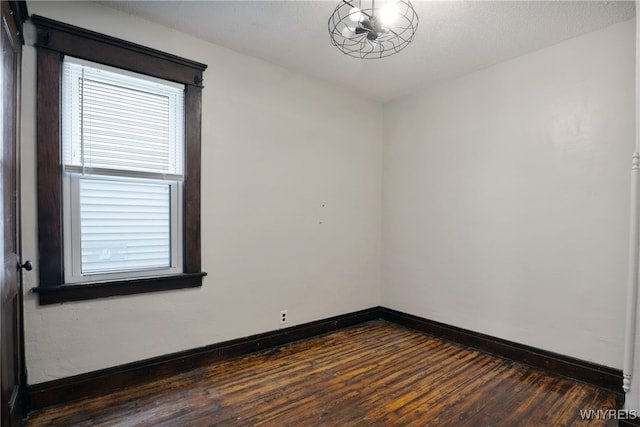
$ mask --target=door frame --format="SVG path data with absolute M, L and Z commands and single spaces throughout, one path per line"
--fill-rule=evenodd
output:
M 20 202 L 21 198 L 20 183 L 20 129 L 22 58 L 22 46 L 24 45 L 23 24 L 28 17 L 28 13 L 25 1 L 9 0 L 1 0 L 2 29 L 8 37 L 14 53 L 15 68 L 12 72 L 15 85 L 14 91 L 3 95 L 3 105 L 14 104 L 8 113 L 9 121 L 13 122 L 14 130 L 13 141 L 7 142 L 13 145 L 13 154 L 12 159 L 15 163 L 11 169 L 14 171 L 15 198 L 15 221 L 13 230 L 15 241 L 16 273 L 17 289 L 15 313 L 10 320 L 15 323 L 14 332 L 17 336 L 17 342 L 14 350 L 12 363 L 17 364 L 17 392 L 12 392 L 7 401 L 2 400 L 2 420 L 9 421 L 11 426 L 18 426 L 27 414 L 26 371 L 25 360 L 22 280 L 19 269 L 21 252 L 21 217 Z M 1 313 L 0 319 L 4 319 L 5 315 L 4 311 Z M 4 246 L 5 237 L 3 232 L 2 240 Z M 4 300 L 0 310 L 4 310 Z M 2 151 L 5 148 L 3 140 Z M 0 330 L 4 330 L 5 324 Z

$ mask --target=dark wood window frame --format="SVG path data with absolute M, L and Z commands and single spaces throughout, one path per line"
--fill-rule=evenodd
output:
M 203 64 L 74 26 L 34 15 L 30 18 L 36 29 L 37 69 L 37 179 L 39 266 L 40 284 L 33 290 L 39 294 L 39 304 L 48 304 L 201 286 L 204 274 L 201 270 L 201 240 L 200 236 L 201 124 L 202 74 L 207 66 Z M 68 284 L 64 283 L 63 219 L 60 114 L 62 63 L 66 55 L 183 84 L 185 85 L 185 173 L 183 195 L 183 273 L 175 275 Z

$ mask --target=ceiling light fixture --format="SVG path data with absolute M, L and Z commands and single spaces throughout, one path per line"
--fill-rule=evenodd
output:
M 347 55 L 363 59 L 381 58 L 389 56 L 402 50 L 413 40 L 418 24 L 418 17 L 409 0 L 345 0 L 341 0 L 329 19 L 328 26 L 332 44 Z

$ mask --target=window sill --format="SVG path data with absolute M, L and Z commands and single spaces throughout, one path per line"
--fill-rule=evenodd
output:
M 74 284 L 63 284 L 58 286 L 33 288 L 32 291 L 38 294 L 40 304 L 45 305 L 110 297 L 162 291 L 198 287 L 202 286 L 202 278 L 208 273 L 184 273 L 176 275 L 166 276 L 146 277 L 111 281 L 89 282 Z

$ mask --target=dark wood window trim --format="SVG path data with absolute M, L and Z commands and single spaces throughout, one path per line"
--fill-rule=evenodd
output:
M 34 291 L 39 294 L 40 304 L 51 304 L 63 302 L 201 286 L 204 274 L 201 270 L 200 206 L 201 198 L 200 190 L 201 172 L 200 154 L 201 146 L 201 107 L 202 75 L 206 65 L 91 31 L 34 15 L 30 18 L 37 31 L 36 45 L 37 51 L 37 182 L 39 260 L 40 284 Z M 62 62 L 65 55 L 87 60 L 176 82 L 185 85 L 186 172 L 184 181 L 183 214 L 183 273 L 177 275 L 75 284 L 64 284 L 64 271 L 62 197 L 60 106 L 62 69 Z

